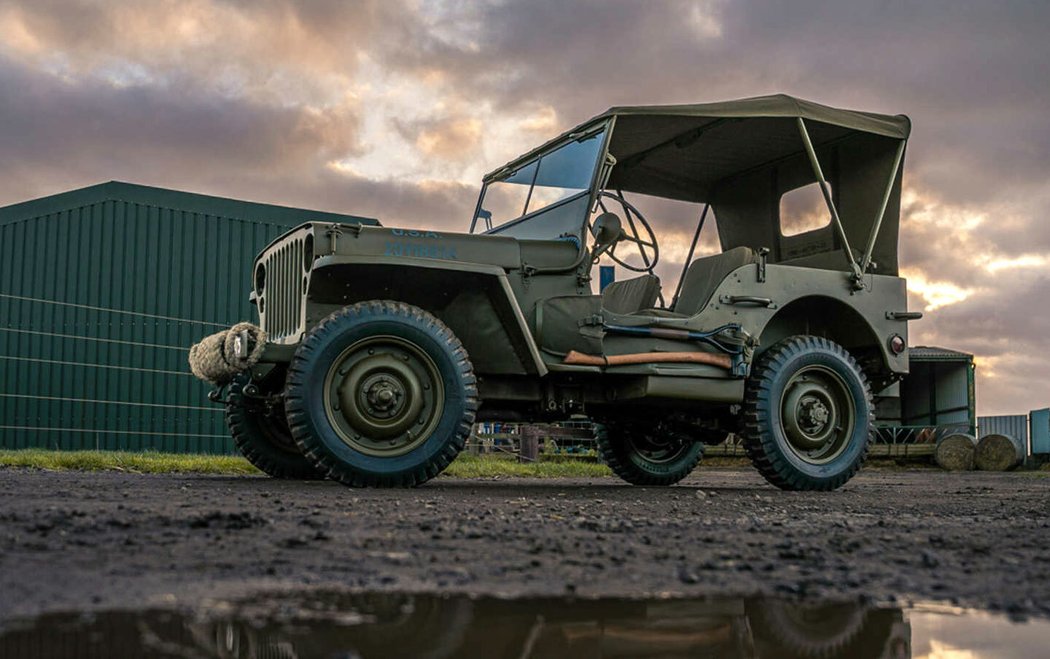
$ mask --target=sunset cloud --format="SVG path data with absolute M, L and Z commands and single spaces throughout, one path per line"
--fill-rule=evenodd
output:
M 914 341 L 976 352 L 981 413 L 1010 413 L 1050 404 L 1050 315 L 1042 310 L 1050 299 L 1050 125 L 1047 121 L 1050 7 L 1041 2 L 936 1 L 912 4 L 801 2 L 772 5 L 757 2 L 604 0 L 452 3 L 415 0 L 311 1 L 170 0 L 130 2 L 0 0 L 0 149 L 0 203 L 10 203 L 112 179 L 379 217 L 385 224 L 459 230 L 467 228 L 482 174 L 612 105 L 700 102 L 785 91 L 835 106 L 911 115 L 915 128 L 907 153 L 900 261 L 910 284 L 911 304 L 927 314 L 912 326 Z M 664 232 L 661 275 L 670 290 L 686 255 L 698 208 L 654 201 L 650 215 Z M 704 233 L 698 255 L 716 250 L 713 217 Z M 817 209 L 799 221 L 819 222 Z

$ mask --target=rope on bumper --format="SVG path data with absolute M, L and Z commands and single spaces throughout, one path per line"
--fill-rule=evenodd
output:
M 241 322 L 228 329 L 206 337 L 190 348 L 188 360 L 191 370 L 196 377 L 216 386 L 222 386 L 229 383 L 240 373 L 250 368 L 259 361 L 265 348 L 267 334 L 260 328 L 250 323 Z M 236 343 L 242 332 L 247 332 L 248 348 L 246 356 L 239 358 Z

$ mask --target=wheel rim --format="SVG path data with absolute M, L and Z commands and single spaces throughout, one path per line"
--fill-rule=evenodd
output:
M 851 636 L 864 621 L 866 610 L 858 606 L 828 605 L 788 605 L 784 607 L 785 620 L 790 621 L 793 630 L 798 632 L 810 641 L 817 642 L 829 639 L 833 640 L 846 636 Z
M 801 459 L 812 464 L 822 464 L 831 461 L 845 450 L 852 435 L 856 417 L 856 409 L 847 384 L 843 378 L 830 369 L 820 366 L 810 366 L 801 369 L 792 376 L 784 390 L 780 406 L 783 429 L 790 449 Z
M 436 364 L 420 347 L 397 336 L 375 336 L 356 342 L 343 351 L 332 363 L 326 376 L 324 406 L 329 420 L 342 441 L 355 450 L 371 456 L 392 457 L 408 453 L 424 442 L 432 433 L 439 422 L 444 403 L 444 385 Z
M 686 443 L 675 439 L 656 439 L 651 436 L 627 436 L 627 444 L 632 451 L 647 461 L 654 464 L 666 464 L 675 462 L 684 454 L 688 447 Z
M 261 427 L 264 436 L 277 448 L 282 451 L 291 454 L 299 454 L 299 451 L 293 440 L 286 420 L 283 414 L 271 412 L 266 412 Z

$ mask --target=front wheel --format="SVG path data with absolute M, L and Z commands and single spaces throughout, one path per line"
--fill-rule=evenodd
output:
M 291 432 L 304 454 L 327 476 L 350 486 L 406 487 L 423 483 L 443 471 L 462 449 L 471 430 L 478 405 L 476 380 L 465 349 L 448 327 L 430 313 L 411 305 L 390 301 L 368 301 L 349 306 L 328 316 L 309 333 L 297 350 L 288 372 L 285 405 Z
M 872 432 L 873 410 L 870 391 L 865 376 L 852 356 L 841 346 L 824 338 L 812 336 L 792 336 L 774 345 L 755 363 L 746 386 L 743 414 L 743 438 L 745 447 L 754 465 L 771 484 L 786 490 L 834 490 L 850 480 L 866 459 Z
M 619 423 L 595 424 L 595 434 L 599 452 L 603 460 L 617 476 L 634 485 L 657 486 L 668 486 L 678 482 L 691 473 L 701 460 L 704 447 L 702 443 L 667 428 L 662 424 L 649 425 Z
M 863 604 L 838 603 L 828 604 L 811 604 L 773 600 L 761 600 L 748 603 L 747 614 L 755 637 L 783 652 L 788 656 L 800 659 L 830 659 L 834 657 L 855 657 L 869 649 L 857 645 L 869 625 L 872 608 Z M 871 645 L 880 647 L 886 643 L 883 637 Z

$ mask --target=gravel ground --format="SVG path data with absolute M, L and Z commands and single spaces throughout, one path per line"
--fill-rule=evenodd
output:
M 811 598 L 901 600 L 930 599 L 1018 614 L 1050 615 L 1050 479 L 1031 473 L 965 473 L 867 470 L 835 493 L 784 493 L 769 487 L 752 470 L 702 469 L 682 485 L 667 489 L 630 487 L 613 480 L 460 480 L 441 478 L 415 490 L 351 490 L 329 482 L 287 482 L 258 477 L 59 472 L 0 469 L 0 621 L 58 610 L 119 609 L 151 605 L 192 606 L 203 599 L 243 596 L 256 590 L 298 588 L 467 593 L 480 595 L 685 596 L 770 594 Z

